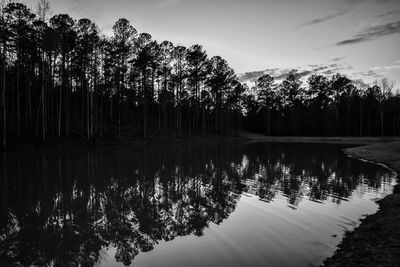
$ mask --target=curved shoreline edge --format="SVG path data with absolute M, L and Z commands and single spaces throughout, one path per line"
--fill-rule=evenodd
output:
M 351 158 L 365 162 L 366 162 L 381 166 L 387 169 L 391 172 L 393 173 L 394 177 L 396 179 L 396 183 L 395 187 L 398 183 L 398 181 L 397 180 L 400 173 L 400 172 L 397 171 L 383 163 L 375 161 L 369 160 L 359 157 L 346 153 L 346 149 L 341 150 L 346 154 L 346 156 L 350 157 Z
M 359 159 L 382 165 L 396 173 L 396 183 L 391 194 L 378 201 L 379 208 L 377 212 L 368 216 L 361 220 L 361 224 L 351 232 L 347 232 L 338 246 L 333 256 L 326 258 L 322 266 L 400 266 L 400 175 L 400 142 L 390 142 L 386 143 L 379 143 L 363 146 L 359 146 L 342 150 L 347 155 Z

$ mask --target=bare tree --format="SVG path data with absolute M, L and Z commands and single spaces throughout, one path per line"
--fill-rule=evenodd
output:
M 5 2 L 6 1 L 2 0 L 1 2 L 0 9 L 0 13 L 1 15 L 0 19 L 1 23 L 0 30 L 2 34 L 2 52 L 1 50 L 2 73 L 1 78 L 2 76 L 2 81 L 1 88 L 2 86 L 1 95 L 1 109 L 2 119 L 1 117 L 2 125 L 2 147 L 6 148 L 7 140 L 6 141 L 7 135 L 7 127 L 6 123 L 7 119 L 6 114 L 6 101 L 5 97 L 6 97 L 5 93 L 6 83 L 6 49 L 7 45 L 6 36 L 5 32 L 6 32 L 4 15 L 3 10 Z
M 50 15 L 50 4 L 48 0 L 39 0 L 38 5 L 37 3 L 37 8 L 36 12 L 38 16 L 42 21 L 46 22 L 47 20 L 47 16 Z
M 384 134 L 384 104 L 383 106 L 384 101 L 388 99 L 392 94 L 392 91 L 395 83 L 394 81 L 390 81 L 386 78 L 384 78 L 379 81 L 375 82 L 378 87 L 380 88 L 379 107 L 379 113 L 381 124 L 381 136 L 385 135 Z

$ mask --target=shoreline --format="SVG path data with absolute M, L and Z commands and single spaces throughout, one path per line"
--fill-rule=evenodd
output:
M 282 142 L 305 143 L 323 143 L 342 144 L 346 144 L 363 145 L 379 143 L 400 142 L 400 137 L 309 137 L 287 136 L 266 136 L 258 134 L 248 133 L 243 133 L 242 137 L 243 136 L 251 140 L 251 142 Z
M 254 142 L 290 142 L 352 144 L 356 146 L 342 150 L 346 155 L 363 161 L 367 161 L 378 165 L 382 165 L 397 174 L 395 178 L 397 184 L 393 187 L 393 193 L 376 202 L 379 206 L 378 211 L 360 220 L 360 225 L 353 230 L 345 233 L 345 234 L 331 257 L 326 258 L 321 266 L 333 266 L 337 267 L 346 266 L 400 266 L 400 259 L 399 255 L 400 247 L 400 137 L 289 137 L 270 137 L 254 134 L 244 134 Z
M 60 139 L 51 139 L 44 141 L 39 141 L 29 142 L 29 140 L 24 140 L 13 144 L 4 149 L 0 149 L 0 153 L 5 153 L 15 151 L 25 151 L 49 149 L 58 149 L 81 148 L 94 148 L 118 146 L 123 146 L 140 147 L 149 145 L 172 144 L 211 144 L 222 143 L 243 142 L 247 142 L 251 139 L 243 136 L 226 136 L 209 135 L 205 136 L 157 136 L 146 139 L 135 138 L 129 139 L 123 139 L 119 141 L 111 139 L 99 139 L 92 142 L 85 139 L 68 138 Z
M 332 256 L 324 260 L 323 266 L 400 266 L 400 259 L 399 255 L 400 247 L 400 142 L 391 142 L 389 143 L 377 143 L 369 145 L 350 148 L 343 150 L 346 155 L 362 160 L 366 160 L 375 164 L 382 165 L 396 173 L 396 180 L 397 184 L 393 187 L 393 193 L 378 201 L 379 208 L 377 212 L 367 216 L 361 220 L 361 224 L 351 232 L 347 232 L 340 243 Z
M 203 144 L 241 142 L 275 142 L 298 143 L 320 143 L 335 144 L 364 145 L 377 143 L 400 142 L 400 137 L 306 137 L 284 136 L 265 136 L 260 134 L 246 133 L 236 136 L 231 135 L 223 136 L 218 135 L 194 136 L 185 135 L 183 136 L 173 136 L 167 135 L 153 136 L 147 139 L 137 138 L 126 138 L 119 141 L 112 139 L 103 138 L 90 141 L 84 138 L 55 138 L 44 141 L 27 139 L 12 143 L 5 149 L 0 149 L 0 153 L 4 152 L 39 149 L 53 149 L 95 147 L 118 146 L 141 146 L 163 144 L 185 144 L 196 143 Z

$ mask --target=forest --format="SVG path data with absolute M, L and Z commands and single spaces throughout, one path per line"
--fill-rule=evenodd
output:
M 400 135 L 400 94 L 394 91 L 394 82 L 384 79 L 369 85 L 338 74 L 328 77 L 315 73 L 304 82 L 296 70 L 291 70 L 283 81 L 276 81 L 269 73 L 259 77 L 253 88 L 243 84 L 225 59 L 219 56 L 209 57 L 203 47 L 197 44 L 187 47 L 176 45 L 169 41 L 157 42 L 149 33 L 139 33 L 127 19 L 120 19 L 114 24 L 112 37 L 102 34 L 97 25 L 89 19 L 75 19 L 66 14 L 50 16 L 50 3 L 46 0 L 40 0 L 35 11 L 18 2 L 3 1 L 0 10 L 0 82 L 1 146 L 4 148 L 23 139 L 32 142 L 70 138 L 84 139 L 91 143 L 99 139 L 119 141 L 134 138 L 146 139 L 159 136 L 174 136 L 237 135 L 243 130 L 278 136 L 389 136 Z

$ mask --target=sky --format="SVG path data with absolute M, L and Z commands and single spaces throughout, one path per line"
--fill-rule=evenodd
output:
M 256 77 L 268 71 L 279 77 L 283 72 L 295 68 L 305 76 L 315 72 L 329 76 L 337 72 L 345 74 L 354 79 L 361 79 L 369 83 L 385 77 L 396 82 L 395 88 L 400 88 L 400 0 L 49 0 L 53 14 L 68 13 L 75 19 L 88 18 L 97 24 L 104 34 L 111 35 L 113 24 L 120 18 L 127 18 L 138 32 L 148 32 L 157 41 L 169 40 L 176 45 L 190 46 L 194 44 L 201 44 L 210 56 L 221 55 L 241 77 Z M 20 0 L 35 11 L 38 0 Z

